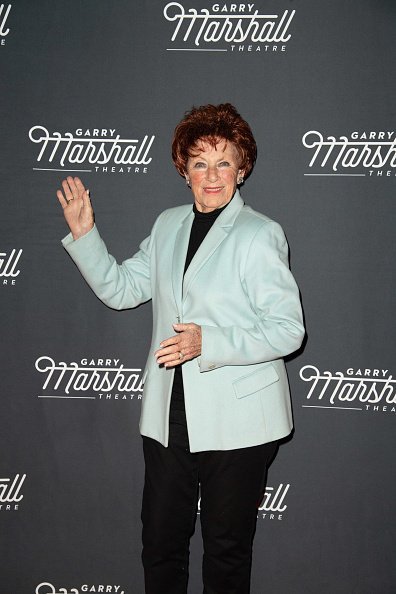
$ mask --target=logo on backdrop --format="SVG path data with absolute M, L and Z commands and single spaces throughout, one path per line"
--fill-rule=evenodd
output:
M 9 33 L 10 29 L 7 25 L 7 21 L 12 5 L 10 4 L 6 5 L 2 4 L 0 6 L 0 45 L 5 45 L 6 43 L 6 37 Z
M 21 489 L 26 477 L 26 474 L 21 475 L 17 474 L 12 478 L 0 478 L 0 511 L 18 511 L 20 502 L 23 498 L 23 494 L 21 493 Z
M 116 585 L 94 584 L 90 585 L 85 583 L 78 588 L 71 587 L 70 589 L 62 587 L 57 588 L 49 582 L 42 582 L 37 586 L 35 590 L 35 594 L 72 594 L 95 593 L 100 593 L 123 594 L 127 593 L 123 590 L 122 590 L 120 585 Z
M 277 487 L 268 486 L 266 487 L 263 499 L 258 509 L 258 519 L 283 520 L 284 518 L 284 513 L 287 509 L 287 505 L 285 502 L 286 496 L 290 488 L 290 483 L 285 484 L 281 483 Z
M 300 379 L 308 384 L 309 390 L 306 397 L 307 404 L 301 405 L 306 408 L 315 408 L 379 412 L 385 413 L 396 412 L 395 380 L 388 369 L 361 369 L 349 368 L 344 372 L 338 371 L 334 373 L 328 371 L 320 372 L 318 368 L 312 365 L 306 365 L 300 369 Z
M 149 155 L 155 136 L 146 134 L 143 138 L 122 138 L 116 129 L 104 128 L 96 128 L 88 129 L 78 128 L 72 132 L 50 132 L 44 126 L 36 125 L 29 130 L 29 140 L 38 145 L 37 166 L 32 170 L 45 171 L 52 171 L 130 174 L 147 173 L 152 159 Z
M 9 252 L 0 252 L 0 284 L 5 285 L 12 286 L 16 284 L 16 278 L 20 273 L 18 265 L 23 249 L 13 249 Z
M 304 176 L 341 176 L 394 177 L 396 173 L 396 131 L 372 131 L 364 132 L 354 131 L 347 136 L 343 135 L 338 137 L 332 136 L 325 137 L 320 131 L 310 130 L 302 136 L 302 145 L 311 152 L 311 159 L 308 164 L 309 171 L 305 172 Z
M 85 399 L 106 401 L 125 400 L 123 401 L 138 400 L 142 399 L 143 385 L 142 370 L 138 368 L 129 368 L 120 363 L 120 359 L 110 358 L 102 358 L 94 359 L 84 358 L 77 362 L 66 363 L 62 361 L 57 363 L 50 356 L 41 356 L 36 360 L 35 365 L 36 370 L 43 375 L 44 379 L 42 387 L 42 393 L 37 396 L 41 398 Z
M 290 487 L 289 483 L 285 484 L 281 483 L 277 486 L 267 486 L 265 490 L 264 496 L 258 508 L 258 519 L 277 520 L 284 520 L 284 512 L 286 511 L 287 507 L 285 500 Z M 198 513 L 200 513 L 201 507 L 201 498 L 199 498 L 198 505 Z
M 286 51 L 287 43 L 291 38 L 291 27 L 296 11 L 285 10 L 275 14 L 265 14 L 261 8 L 254 3 L 210 3 L 208 8 L 186 8 L 179 2 L 170 2 L 163 8 L 163 17 L 172 25 L 171 46 L 166 49 L 170 51 L 190 51 L 247 52 L 277 53 Z

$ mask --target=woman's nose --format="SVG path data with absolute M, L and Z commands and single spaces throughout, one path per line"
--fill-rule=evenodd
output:
M 208 181 L 216 181 L 218 177 L 218 172 L 216 167 L 214 166 L 212 167 L 208 167 L 207 172 L 207 177 Z

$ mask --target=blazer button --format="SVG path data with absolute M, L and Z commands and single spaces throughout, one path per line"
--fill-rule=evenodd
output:
M 212 364 L 208 366 L 208 369 L 212 370 L 216 368 L 216 365 L 214 364 Z

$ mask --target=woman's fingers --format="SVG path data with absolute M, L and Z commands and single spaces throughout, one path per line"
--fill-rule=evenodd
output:
M 71 190 L 69 186 L 68 180 L 69 178 L 67 180 L 63 180 L 62 182 L 62 186 L 65 196 L 66 201 L 68 202 L 73 199 L 73 195 Z
M 80 179 L 78 178 L 74 178 L 70 176 L 68 176 L 67 179 L 67 181 L 71 191 L 73 199 L 77 200 L 80 198 L 81 198 L 80 192 L 76 184 L 75 179 Z
M 82 196 L 85 191 L 85 187 L 80 178 L 76 177 L 74 179 L 74 183 L 76 187 L 80 197 L 82 197 Z
M 181 346 L 177 343 L 170 346 L 163 347 L 157 350 L 154 354 L 155 357 L 159 363 L 164 362 L 166 361 L 159 361 L 164 357 L 166 357 L 170 355 L 173 355 L 181 350 Z
M 84 193 L 86 193 L 85 187 L 81 181 L 78 177 L 73 178 L 69 175 L 66 180 L 62 180 L 62 185 L 64 196 L 60 190 L 57 191 L 57 196 L 59 201 L 63 208 L 66 208 L 69 203 L 73 200 L 83 199 Z
M 165 357 L 161 358 L 162 360 L 159 364 L 163 363 L 167 367 L 173 367 L 180 364 L 193 359 L 201 354 L 197 350 L 186 347 L 185 348 L 181 347 L 179 350 L 172 354 Z
M 172 367 L 178 365 L 195 357 L 197 355 L 187 353 L 181 350 L 172 353 L 168 355 L 163 356 L 157 359 L 157 363 L 166 367 Z
M 88 209 L 92 210 L 92 206 L 90 198 L 89 190 L 87 189 L 88 190 L 84 190 L 83 195 L 82 193 L 83 207 L 84 209 Z
M 59 189 L 56 193 L 58 199 L 63 209 L 65 209 L 67 206 L 67 201 L 64 196 L 60 190 Z
M 174 327 L 179 333 L 161 342 L 160 347 L 154 354 L 158 364 L 163 364 L 167 367 L 172 367 L 199 355 L 201 351 L 201 330 L 200 326 L 193 324 L 175 324 Z
M 182 352 L 181 342 L 181 338 L 178 334 L 166 340 L 161 343 L 161 348 L 157 350 L 154 354 L 156 361 L 159 365 L 163 364 L 167 367 L 169 363 L 173 362 L 175 365 L 181 363 L 180 352 Z
M 186 360 L 184 357 L 180 358 L 180 356 L 179 352 L 173 354 L 166 357 L 162 357 L 161 359 L 156 362 L 160 365 L 164 365 L 165 367 L 169 367 L 177 365 L 181 363 Z
M 161 349 L 171 346 L 180 342 L 181 341 L 181 337 L 180 333 L 169 338 L 162 341 L 161 341 L 160 345 Z

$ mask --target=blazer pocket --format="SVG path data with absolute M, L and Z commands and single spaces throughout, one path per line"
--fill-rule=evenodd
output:
M 239 378 L 233 382 L 233 387 L 237 398 L 243 398 L 265 388 L 279 380 L 277 372 L 273 366 L 270 364 L 264 368 L 255 371 L 249 374 Z

